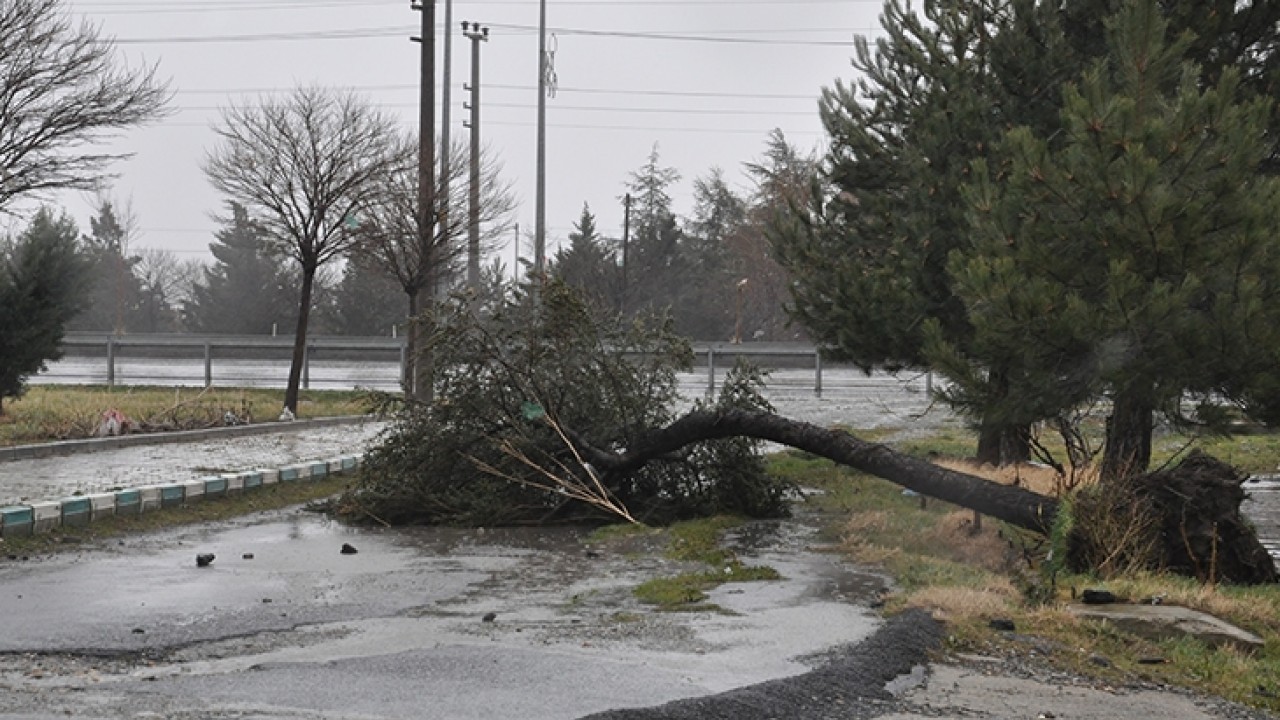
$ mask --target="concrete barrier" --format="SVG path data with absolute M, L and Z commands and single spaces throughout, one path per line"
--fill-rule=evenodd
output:
M 34 533 L 34 512 L 30 506 L 9 506 L 0 508 L 0 536 L 7 538 L 28 536 Z
M 91 505 L 91 520 L 95 521 L 106 517 L 110 517 L 116 515 L 116 493 L 108 492 L 89 494 L 87 497 Z
M 185 484 L 159 485 L 160 497 L 160 508 L 166 508 L 175 507 L 181 505 L 187 501 Z
M 143 510 L 143 502 L 141 490 L 135 489 L 117 491 L 113 493 L 115 500 L 115 512 L 117 515 L 128 516 L 139 515 Z
M 106 517 L 119 516 L 133 516 L 163 508 L 175 507 L 205 499 L 213 499 L 278 483 L 317 480 L 330 476 L 353 472 L 363 463 L 363 455 L 349 455 L 329 459 L 293 464 L 278 468 L 264 468 L 204 477 L 200 479 L 150 485 L 71 497 L 56 501 L 40 501 L 0 508 L 0 537 L 21 537 L 49 531 L 59 527 L 78 527 Z
M 160 508 L 162 504 L 161 485 L 151 485 L 139 488 L 141 501 L 139 511 L 143 513 Z
M 39 501 L 31 503 L 33 513 L 34 525 L 33 530 L 37 533 L 45 532 L 61 527 L 62 515 L 61 503 L 57 501 Z
M 278 478 L 280 482 L 291 482 L 298 481 L 305 473 L 309 474 L 309 465 L 289 465 L 279 469 Z
M 205 480 L 201 478 L 202 479 L 186 480 L 176 484 L 182 486 L 183 492 L 182 501 L 189 504 L 197 502 L 204 498 L 205 490 Z
M 81 497 L 66 498 L 60 502 L 60 524 L 64 527 L 72 527 L 88 525 L 92 518 L 92 504 L 88 497 Z
M 206 498 L 212 498 L 221 497 L 227 494 L 228 484 L 226 478 L 220 476 L 218 477 L 211 477 L 203 479 L 203 493 Z

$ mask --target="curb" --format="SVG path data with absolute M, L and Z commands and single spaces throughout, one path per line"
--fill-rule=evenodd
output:
M 362 422 L 376 419 L 371 415 L 320 418 L 282 422 L 276 421 L 235 426 L 210 428 L 182 431 L 128 434 L 119 436 L 70 440 L 46 443 L 13 446 L 0 448 L 0 463 L 12 461 L 44 458 L 146 445 L 188 442 L 220 438 L 230 438 L 267 433 L 296 431 Z
M 344 455 L 327 460 L 298 463 L 278 468 L 264 468 L 204 477 L 199 479 L 172 483 L 164 483 L 70 497 L 55 501 L 43 501 L 0 507 L 0 538 L 31 536 L 61 527 L 75 527 L 117 515 L 134 515 L 250 491 L 279 482 L 302 482 L 355 472 L 363 462 L 363 455 Z

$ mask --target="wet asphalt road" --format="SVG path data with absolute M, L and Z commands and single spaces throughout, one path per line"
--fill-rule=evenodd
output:
M 820 549 L 813 527 L 804 522 L 759 524 L 732 541 L 741 557 L 778 568 L 785 580 L 724 585 L 711 598 L 729 613 L 657 613 L 633 599 L 633 586 L 652 576 L 675 574 L 686 567 L 662 557 L 652 536 L 590 543 L 572 529 L 479 531 L 351 529 L 294 509 L 229 523 L 132 538 L 119 545 L 29 562 L 0 563 L 0 717 L 138 718 L 566 718 L 714 694 L 823 666 L 829 652 L 871 636 L 880 622 L 866 607 L 881 582 Z M 218 555 L 212 566 L 197 569 L 194 558 L 201 551 Z M 344 541 L 358 548 L 356 556 L 338 553 Z

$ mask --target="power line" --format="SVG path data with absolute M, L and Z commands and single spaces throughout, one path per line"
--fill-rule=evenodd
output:
M 547 127 L 557 129 L 632 132 L 650 132 L 658 134 L 683 133 L 712 133 L 767 136 L 776 126 L 762 127 L 755 129 L 728 129 L 721 127 L 673 127 L 587 124 L 561 123 L 548 122 Z M 157 126 L 170 127 L 210 129 L 214 125 L 209 122 L 189 122 L 164 119 L 157 122 Z M 490 125 L 520 127 L 534 127 L 534 122 L 488 120 L 485 124 Z M 786 136 L 824 136 L 826 132 L 818 130 L 782 130 Z M 401 122 L 408 123 L 408 119 Z
M 680 97 L 787 100 L 815 100 L 816 94 L 786 93 L 765 93 L 710 91 L 685 91 L 627 88 L 618 89 L 590 87 L 557 86 L 557 93 L 607 94 Z M 275 87 L 258 88 L 194 89 L 177 89 L 174 94 L 213 95 L 252 94 L 266 95 L 292 92 L 297 88 Z M 373 85 L 344 86 L 336 89 L 358 91 L 401 91 L 416 90 L 418 86 L 411 84 L 379 84 Z M 485 86 L 491 89 L 532 91 L 537 89 L 532 85 L 490 83 Z
M 185 14 L 240 12 L 281 11 L 305 10 L 309 12 L 319 9 L 344 9 L 356 5 L 391 5 L 383 0 L 314 0 L 304 5 L 299 3 L 271 2 L 247 4 L 211 3 L 198 5 L 176 6 L 167 3 L 163 6 L 145 6 L 138 4 L 132 8 L 122 3 L 118 9 L 89 9 L 99 7 L 95 4 L 81 4 L 76 7 L 86 14 L 107 16 L 134 15 Z M 402 4 L 396 2 L 397 8 Z
M 806 46 L 823 47 L 846 47 L 851 45 L 851 41 L 793 40 L 737 37 L 675 32 L 594 30 L 577 28 L 549 27 L 548 31 L 559 35 L 637 39 L 730 44 Z M 825 28 L 821 29 L 798 29 L 793 31 L 785 29 L 709 31 L 733 34 L 752 34 L 762 32 L 841 32 L 856 33 L 876 30 L 873 28 Z M 494 23 L 491 27 L 528 32 L 537 30 L 525 25 Z
M 770 116 L 775 115 L 810 116 L 817 115 L 815 110 L 757 110 L 698 108 L 664 108 L 621 106 L 590 106 L 558 104 L 550 107 L 557 112 L 570 111 L 599 112 L 620 112 L 644 114 L 684 114 L 721 116 L 750 115 Z M 487 107 L 495 107 L 527 110 L 533 107 L 530 103 L 518 103 L 486 102 Z M 193 111 L 200 112 L 217 111 L 224 108 L 217 106 L 181 106 L 173 109 L 180 111 Z M 384 109 L 417 107 L 412 101 L 402 103 L 372 103 L 373 106 Z
M 168 0 L 160 2 L 83 2 L 74 4 L 79 10 L 106 15 L 203 13 L 201 12 L 238 12 L 272 10 L 293 10 L 310 11 L 317 8 L 348 7 L 355 5 L 381 5 L 389 7 L 403 5 L 397 0 L 302 0 L 298 2 L 275 0 L 269 2 L 224 0 L 193 6 L 175 6 Z M 557 7 L 685 7 L 689 6 L 734 7 L 746 5 L 791 7 L 797 5 L 844 5 L 854 3 L 881 5 L 881 0 L 557 0 Z M 527 5 L 528 0 L 474 0 L 468 5 L 505 6 Z
M 560 27 L 547 30 L 560 35 L 596 37 L 612 37 L 632 39 L 732 44 L 822 47 L 849 47 L 852 41 L 794 40 L 770 38 L 732 37 L 733 34 L 777 33 L 798 32 L 836 32 L 852 34 L 878 32 L 880 28 L 824 28 L 701 31 L 727 33 L 722 35 L 651 31 L 618 31 Z M 244 34 L 115 38 L 114 43 L 122 45 L 231 43 L 271 42 L 313 40 L 351 40 L 402 36 L 414 33 L 417 29 L 411 26 L 384 27 Z M 537 27 L 512 24 L 494 24 L 490 27 L 525 32 L 537 32 Z

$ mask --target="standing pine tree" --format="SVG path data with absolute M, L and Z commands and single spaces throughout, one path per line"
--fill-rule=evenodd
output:
M 1280 293 L 1280 182 L 1262 172 L 1271 151 L 1267 130 L 1272 105 L 1265 99 L 1246 100 L 1239 71 L 1226 67 L 1215 85 L 1204 86 L 1202 67 L 1184 61 L 1189 40 L 1168 41 L 1168 25 L 1156 0 L 1131 0 L 1107 24 L 1107 55 L 1065 91 L 1059 131 L 1048 137 L 1025 127 L 1012 131 L 1001 145 L 1002 164 L 975 163 L 976 181 L 966 194 L 976 235 L 972 253 L 951 253 L 953 284 L 974 329 L 964 348 L 946 340 L 939 322 L 931 323 L 933 358 L 955 380 L 954 393 L 963 402 L 984 391 L 983 370 L 994 362 L 1017 370 L 1008 377 L 1020 412 L 1044 416 L 1103 392 L 1112 402 L 1102 472 L 1104 479 L 1145 470 L 1150 460 L 1153 416 L 1158 411 L 1182 420 L 1185 398 L 1215 399 L 1265 369 L 1280 349 L 1273 308 Z M 1206 402 L 1194 419 L 1212 420 Z
M 740 319 L 740 293 L 745 297 L 746 286 L 738 287 L 737 283 L 743 278 L 734 274 L 729 255 L 729 239 L 741 230 L 746 217 L 746 203 L 729 185 L 721 168 L 713 167 L 705 176 L 695 179 L 693 185 L 694 212 L 685 226 L 680 271 L 695 282 L 685 282 L 679 305 L 674 309 L 677 328 L 688 336 L 702 340 L 723 340 L 735 336 L 735 321 Z
M 946 264 L 950 252 L 967 250 L 970 242 L 959 186 L 968 178 L 970 159 L 986 154 L 1006 123 L 1005 112 L 1021 105 L 1008 99 L 1010 90 L 992 72 L 1001 31 L 1018 20 L 1009 1 L 927 0 L 922 17 L 889 0 L 882 21 L 886 35 L 873 47 L 859 37 L 854 64 L 864 78 L 823 91 L 820 110 L 831 144 L 825 163 L 826 185 L 813 185 L 804 204 L 774 217 L 773 237 L 779 260 L 792 274 L 793 314 L 833 358 L 849 361 L 864 369 L 927 368 L 923 329 L 931 320 L 947 340 L 964 353 L 971 331 L 963 304 L 954 295 Z M 970 414 L 980 431 L 978 459 L 985 462 L 1017 461 L 1028 456 L 1026 417 L 998 417 L 976 407 Z M 1008 395 L 1004 367 L 986 367 L 990 391 L 997 396 Z M 1050 83 L 1054 72 L 1036 73 L 1037 65 L 1048 65 L 1052 52 L 1024 55 L 1023 66 Z M 1016 86 L 1017 92 L 1035 94 L 1040 88 Z
M 133 270 L 140 259 L 129 252 L 135 223 L 129 211 L 121 213 L 111 201 L 104 198 L 99 201 L 96 216 L 90 218 L 91 233 L 82 239 L 83 246 L 90 263 L 86 284 L 90 299 L 81 313 L 71 321 L 68 329 L 106 331 L 120 334 L 136 329 L 141 311 L 142 287 Z
M 680 249 L 682 237 L 672 205 L 669 189 L 681 177 L 676 169 L 661 165 L 656 143 L 645 164 L 631 175 L 627 188 L 632 197 L 631 235 L 626 259 L 624 297 L 624 306 L 629 316 L 672 307 L 684 281 L 678 274 Z
M 551 261 L 551 275 L 576 290 L 594 307 L 616 309 L 619 273 L 615 254 L 598 232 L 596 226 L 596 220 L 588 205 L 584 203 L 580 218 L 574 225 L 574 231 L 569 234 L 570 246 L 559 250 Z
M 0 415 L 3 415 L 3 400 L 20 396 L 25 389 L 27 377 L 41 370 L 48 360 L 60 358 L 64 326 L 78 313 L 88 299 L 83 290 L 83 281 L 87 274 L 88 263 L 81 253 L 77 240 L 78 232 L 73 221 L 65 215 L 56 218 L 48 209 L 42 209 L 23 233 L 16 238 L 0 242 Z
M 215 234 L 216 241 L 208 246 L 216 261 L 213 266 L 204 269 L 202 279 L 194 284 L 191 296 L 183 305 L 183 315 L 187 326 L 192 332 L 234 334 L 270 334 L 274 328 L 284 332 L 295 320 L 297 295 L 289 276 L 282 268 L 282 260 L 271 252 L 261 230 L 250 218 L 242 204 L 229 202 L 230 216 L 223 219 L 224 227 Z

